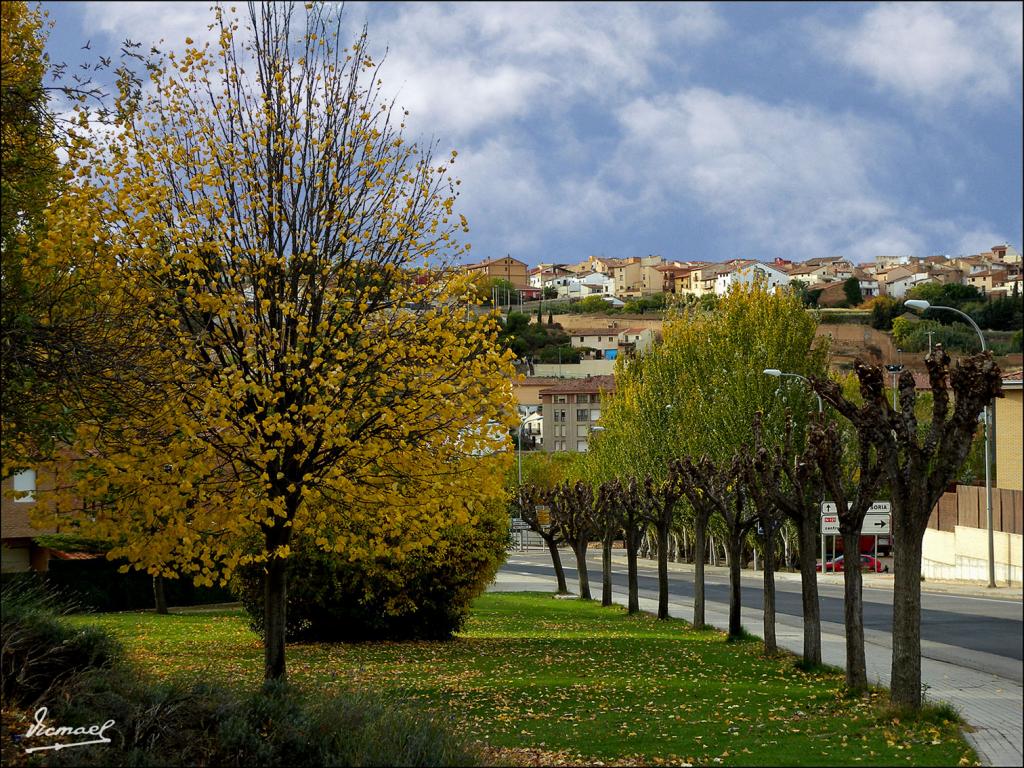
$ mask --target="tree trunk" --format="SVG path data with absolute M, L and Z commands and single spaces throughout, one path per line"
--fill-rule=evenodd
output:
M 556 542 L 553 538 L 547 538 L 546 542 L 551 556 L 556 577 L 558 594 L 568 594 L 568 590 L 565 576 Z
M 658 614 L 658 619 L 668 619 L 668 614 L 669 591 L 668 586 L 668 541 L 669 535 L 667 526 L 659 526 L 657 530 L 658 570 L 659 593 Z
M 602 606 L 606 607 L 613 605 L 612 594 L 612 537 L 609 535 L 603 539 L 602 546 Z
M 805 665 L 818 666 L 822 664 L 820 609 L 816 568 L 816 521 L 814 516 L 807 516 L 799 522 L 798 535 L 804 634 L 803 649 L 803 657 Z
M 168 608 L 165 593 L 164 576 L 158 575 L 153 577 L 153 586 L 155 609 L 156 613 L 164 615 L 168 614 Z
M 286 677 L 285 658 L 285 637 L 287 594 L 286 577 L 286 559 L 271 557 L 268 562 L 265 576 L 264 609 L 265 681 L 276 680 L 284 681 Z
M 586 600 L 592 599 L 589 583 L 589 579 L 586 560 L 587 546 L 587 541 L 574 543 L 572 548 L 576 557 L 580 598 Z
M 921 704 L 921 662 L 920 617 L 921 604 L 920 583 L 922 552 L 922 538 L 911 533 L 904 534 L 898 526 L 895 531 L 892 649 L 891 700 L 895 706 L 907 706 L 917 709 Z M 893 515 L 894 523 L 898 520 L 897 515 Z
M 846 667 L 846 684 L 848 689 L 855 692 L 865 691 L 868 687 L 864 639 L 862 580 L 859 555 L 860 537 L 859 531 L 843 531 L 844 551 L 844 616 L 847 660 Z
M 705 581 L 704 576 L 705 554 L 705 523 L 698 519 L 695 524 L 693 549 L 694 553 L 694 609 L 693 626 L 699 629 L 703 628 L 705 623 Z
M 741 616 L 741 583 L 740 560 L 742 543 L 738 536 L 730 535 L 728 542 L 729 576 L 730 584 L 729 619 L 729 625 L 728 636 L 734 638 L 739 637 L 742 631 Z
M 776 634 L 775 583 L 774 577 L 775 567 L 775 557 L 774 524 L 770 521 L 765 523 L 765 541 L 763 567 L 763 629 L 764 647 L 766 654 L 773 655 L 777 650 Z
M 639 612 L 638 591 L 637 556 L 639 544 L 638 540 L 639 536 L 638 532 L 634 532 L 626 531 L 627 558 L 628 592 L 628 613 L 633 614 Z

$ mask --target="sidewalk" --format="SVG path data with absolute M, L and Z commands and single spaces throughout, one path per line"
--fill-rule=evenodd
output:
M 927 658 L 922 658 L 922 681 L 928 686 L 926 696 L 933 701 L 945 701 L 955 706 L 974 731 L 963 734 L 976 750 L 983 764 L 997 766 L 1024 766 L 1024 729 L 1020 718 L 1024 706 L 1024 687 L 1010 679 Z M 888 687 L 891 671 L 891 647 L 882 643 L 883 633 L 871 633 L 866 639 L 865 649 L 869 681 Z M 495 591 L 524 590 L 553 591 L 553 578 L 499 572 L 496 582 L 489 589 Z M 825 664 L 845 667 L 845 640 L 841 626 L 825 622 L 822 626 L 822 657 Z M 802 622 L 797 618 L 778 616 L 776 630 L 778 645 L 800 655 L 803 643 Z M 985 585 L 951 585 L 973 591 L 956 593 L 992 597 L 995 591 L 1001 599 L 1021 599 L 1021 589 L 998 588 L 990 591 Z M 708 601 L 705 610 L 707 623 L 720 628 L 728 626 L 728 604 Z M 674 597 L 669 604 L 669 616 L 692 620 L 693 603 L 691 599 Z M 763 617 L 760 610 L 744 609 L 741 616 L 744 627 L 759 635 Z M 864 574 L 881 588 L 892 583 L 891 574 Z M 640 596 L 641 610 L 656 612 L 658 600 Z M 627 592 L 617 587 L 613 591 L 614 602 L 626 605 Z M 693 572 L 692 565 L 668 563 L 671 571 Z M 841 588 L 842 574 L 825 574 L 821 583 L 834 581 Z M 777 580 L 799 580 L 799 573 L 777 573 Z M 707 573 L 727 573 L 727 568 L 706 566 Z M 745 570 L 744 579 L 761 578 L 761 573 Z M 625 562 L 625 557 L 616 555 L 613 559 L 619 566 Z M 514 568 L 515 553 L 511 553 L 508 567 Z M 568 579 L 570 590 L 578 586 L 574 580 Z M 654 561 L 642 560 L 641 565 L 649 567 Z

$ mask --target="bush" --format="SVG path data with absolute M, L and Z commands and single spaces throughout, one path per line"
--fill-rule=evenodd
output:
M 870 324 L 873 328 L 887 331 L 892 329 L 894 319 L 903 313 L 903 303 L 887 296 L 879 296 L 874 298 L 869 302 L 870 308 Z
M 471 601 L 485 590 L 503 561 L 508 542 L 508 523 L 506 511 L 496 503 L 480 513 L 476 524 L 451 527 L 441 533 L 437 541 L 425 549 L 400 560 L 388 556 L 369 562 L 350 562 L 340 555 L 323 551 L 312 542 L 300 536 L 293 541 L 288 567 L 286 638 L 290 641 L 356 641 L 376 639 L 446 639 L 463 626 Z M 234 581 L 235 591 L 250 616 L 252 629 L 263 633 L 263 567 L 256 565 L 240 568 Z
M 94 673 L 80 677 L 78 684 L 50 715 L 50 720 L 64 724 L 85 725 L 116 720 L 108 735 L 112 744 L 54 752 L 48 759 L 51 765 L 118 766 L 224 765 L 229 766 L 359 766 L 372 765 L 422 766 L 474 765 L 480 758 L 459 738 L 434 719 L 374 698 L 370 694 L 348 692 L 326 698 L 307 699 L 297 690 L 281 683 L 266 684 L 260 691 L 241 695 L 211 684 L 171 682 L 153 685 L 123 666 L 103 674 Z
M 149 609 L 154 607 L 153 578 L 145 572 L 133 570 L 122 574 L 117 570 L 122 563 L 101 558 L 89 560 L 63 560 L 51 558 L 48 571 L 34 576 L 71 599 L 80 609 L 99 612 Z M 212 587 L 196 586 L 190 578 L 172 579 L 164 578 L 167 605 L 178 606 L 227 602 L 236 600 L 230 590 L 217 586 Z M 1 582 L 6 585 L 14 575 L 5 573 Z
M 926 351 L 929 347 L 929 331 L 932 336 L 931 340 L 932 346 L 940 342 L 947 351 L 975 352 L 979 350 L 979 340 L 975 330 L 962 323 L 944 325 L 934 320 L 911 320 L 901 317 L 894 319 L 892 332 L 894 342 L 907 352 L 917 352 Z
M 66 596 L 38 579 L 20 579 L 9 582 L 2 591 L 3 705 L 30 711 L 43 704 L 48 708 L 46 724 L 75 728 L 115 722 L 104 734 L 112 743 L 42 753 L 30 759 L 21 748 L 5 753 L 5 764 L 29 764 L 103 766 L 225 765 L 234 766 L 477 765 L 480 757 L 435 720 L 365 694 L 347 693 L 309 703 L 299 692 L 282 684 L 267 684 L 258 692 L 240 696 L 229 690 L 203 683 L 151 683 L 124 662 L 120 645 L 100 627 L 71 628 L 61 616 L 76 607 Z M 58 741 L 21 742 L 19 747 L 46 746 Z
M 77 604 L 64 593 L 30 573 L 8 581 L 2 588 L 2 619 L 0 633 L 3 701 L 28 708 L 45 697 L 51 697 L 74 680 L 75 676 L 87 670 L 109 667 L 122 657 L 121 644 L 98 628 L 76 629 L 60 620 L 60 616 L 77 608 Z

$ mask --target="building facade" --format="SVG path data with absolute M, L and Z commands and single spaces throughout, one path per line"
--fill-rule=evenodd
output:
M 588 449 L 593 429 L 601 415 L 601 394 L 614 392 L 614 376 L 594 376 L 589 378 L 566 381 L 541 390 L 543 422 L 544 450 L 550 452 L 562 451 L 583 452 Z

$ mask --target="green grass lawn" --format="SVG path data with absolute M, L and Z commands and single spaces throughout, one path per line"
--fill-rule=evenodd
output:
M 696 631 L 681 620 L 658 621 L 647 613 L 629 617 L 622 608 L 531 593 L 499 593 L 479 597 L 465 630 L 451 643 L 292 644 L 288 649 L 289 680 L 313 694 L 332 693 L 348 687 L 377 691 L 391 699 L 431 710 L 449 719 L 464 735 L 489 745 L 497 761 L 668 763 L 727 765 L 972 765 L 977 758 L 953 725 L 940 720 L 908 722 L 885 713 L 885 694 L 849 700 L 843 694 L 841 672 L 805 673 L 794 666 L 794 656 L 765 659 L 759 640 L 728 644 L 720 631 Z M 262 646 L 241 611 L 182 611 L 167 616 L 145 613 L 91 615 L 73 620 L 103 624 L 124 640 L 131 658 L 149 673 L 160 678 L 192 676 L 248 689 L 260 684 L 262 673 Z

